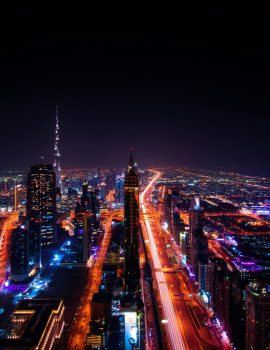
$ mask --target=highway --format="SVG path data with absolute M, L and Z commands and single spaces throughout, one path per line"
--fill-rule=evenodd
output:
M 174 309 L 169 290 L 169 286 L 167 284 L 162 267 L 153 233 L 150 222 L 148 217 L 149 213 L 148 206 L 146 198 L 146 194 L 151 191 L 153 185 L 158 179 L 161 175 L 161 173 L 157 173 L 145 188 L 140 197 L 140 202 L 142 213 L 141 219 L 142 223 L 142 226 L 146 228 L 152 258 L 153 266 L 155 271 L 154 275 L 159 289 L 160 297 L 165 316 L 167 318 L 163 321 L 166 328 L 167 326 L 170 342 L 171 348 L 175 350 L 182 350 L 186 348 L 183 337 L 181 327 L 179 327 L 179 320 Z
M 157 173 L 140 196 L 142 213 L 141 218 L 141 224 L 143 229 L 145 240 L 149 249 L 154 270 L 154 276 L 157 282 L 162 309 L 165 319 L 164 327 L 166 327 L 168 338 L 170 342 L 170 348 L 174 350 L 177 349 L 220 349 L 219 343 L 214 338 L 211 331 L 203 324 L 203 313 L 190 293 L 188 289 L 181 273 L 176 273 L 173 269 L 166 253 L 166 250 L 162 235 L 162 231 L 160 223 L 160 217 L 151 202 L 150 196 L 154 184 L 162 174 Z
M 17 212 L 13 212 L 13 213 L 1 215 L 0 219 L 4 220 L 4 221 L 1 228 L 0 245 L 0 291 L 2 290 L 6 278 L 6 274 L 9 269 L 9 245 L 11 244 L 12 232 L 15 227 L 15 225 L 14 225 L 18 220 L 18 214 Z

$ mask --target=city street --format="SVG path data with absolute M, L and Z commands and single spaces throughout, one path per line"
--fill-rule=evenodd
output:
M 13 212 L 13 213 L 1 215 L 0 219 L 3 220 L 0 236 L 0 291 L 2 290 L 4 282 L 5 282 L 8 269 L 9 269 L 9 245 L 11 244 L 12 232 L 15 226 L 14 225 L 16 221 L 17 223 L 18 218 L 18 214 L 17 212 Z
M 155 278 L 158 286 L 163 314 L 165 318 L 164 323 L 172 349 L 220 349 L 217 341 L 213 337 L 211 331 L 199 324 L 196 316 L 193 311 L 196 304 L 191 295 L 190 295 L 183 279 L 181 279 L 181 285 L 177 275 L 173 269 L 166 253 L 166 250 L 161 235 L 161 225 L 156 210 L 151 203 L 150 195 L 152 191 L 152 187 L 155 181 L 161 176 L 158 172 L 141 195 L 141 204 L 142 214 L 141 219 L 145 240 L 149 249 L 155 271 Z
M 84 345 L 89 324 L 90 320 L 90 303 L 94 293 L 98 292 L 99 286 L 101 280 L 102 272 L 102 268 L 110 241 L 111 237 L 111 225 L 112 217 L 107 215 L 103 222 L 104 230 L 104 235 L 101 246 L 98 252 L 98 254 L 93 266 L 89 270 L 88 278 L 80 301 L 76 311 L 75 316 L 70 328 L 70 334 L 68 340 L 68 349 L 73 350 L 84 349 L 85 345 Z

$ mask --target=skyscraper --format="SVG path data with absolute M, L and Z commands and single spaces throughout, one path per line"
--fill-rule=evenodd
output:
M 139 184 L 136 165 L 131 152 L 126 175 L 125 173 L 124 192 L 124 218 L 125 240 L 125 281 L 126 291 L 132 293 L 136 292 L 139 288 L 140 273 L 139 258 Z
M 89 250 L 90 246 L 90 240 L 91 236 L 90 231 L 90 213 L 88 212 L 84 212 L 76 215 L 76 217 L 74 221 L 74 237 L 77 256 L 77 261 L 86 264 L 90 254 Z
M 28 239 L 28 232 L 25 226 L 26 225 L 22 225 L 13 230 L 12 237 L 10 253 L 10 259 L 11 279 L 15 281 L 21 281 L 26 280 L 29 276 L 29 252 L 28 248 L 29 244 Z
M 91 211 L 93 215 L 93 229 L 97 230 L 98 229 L 100 228 L 100 194 L 99 189 L 95 189 L 95 190 L 90 192 Z
M 224 280 L 226 276 L 227 269 L 227 265 L 225 261 L 221 258 L 217 257 L 209 257 L 209 281 L 210 289 L 209 287 L 210 295 L 210 304 L 213 310 L 217 316 L 221 319 L 224 325 L 225 315 L 225 311 L 226 307 L 224 307 Z
M 41 263 L 41 224 L 42 220 L 38 218 L 32 218 L 28 221 L 29 241 L 29 262 L 30 268 L 36 267 L 40 267 Z
M 115 201 L 117 205 L 123 205 L 124 203 L 124 174 L 119 174 L 116 176 L 115 185 Z
M 203 212 L 200 206 L 200 202 L 199 198 L 195 196 L 191 199 L 190 222 L 190 227 L 189 238 L 190 242 L 189 249 L 189 257 L 193 273 L 195 274 L 195 278 L 198 282 L 200 290 L 207 290 L 208 286 L 207 279 L 208 275 L 207 271 L 208 267 L 208 241 L 203 232 Z
M 41 164 L 32 166 L 28 175 L 27 184 L 27 217 L 31 227 L 31 222 L 34 219 L 40 219 L 40 226 L 36 225 L 36 235 L 40 234 L 41 246 L 45 248 L 50 246 L 57 241 L 56 228 L 56 180 L 52 165 Z
M 246 325 L 245 334 L 245 338 L 246 342 L 245 347 L 248 350 L 256 349 L 257 350 L 261 350 L 270 349 L 270 336 L 269 338 L 270 330 L 270 292 L 268 283 L 261 283 L 255 280 L 255 283 L 251 283 L 247 286 L 246 291 L 246 316 L 245 321 Z
M 255 282 L 261 276 L 266 274 L 262 267 L 258 266 L 256 260 L 253 258 L 245 256 L 238 256 L 233 262 L 232 280 L 231 295 L 231 327 L 232 331 L 231 338 L 237 349 L 241 349 L 245 348 L 245 318 L 246 286 L 250 283 Z
M 54 163 L 53 165 L 56 177 L 56 187 L 60 189 L 60 194 L 62 190 L 61 176 L 61 172 L 60 159 L 61 156 L 59 148 L 59 140 L 60 142 L 59 133 L 59 123 L 58 110 L 58 106 L 56 106 L 56 120 L 55 137 L 54 156 Z
M 90 205 L 90 199 L 88 187 L 88 182 L 89 181 L 85 180 L 83 182 L 82 188 L 81 205 L 83 211 L 92 209 L 91 208 Z

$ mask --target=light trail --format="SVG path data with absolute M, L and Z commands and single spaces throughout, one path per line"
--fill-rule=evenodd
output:
M 166 319 L 168 321 L 167 326 L 172 348 L 175 350 L 182 350 L 186 349 L 179 325 L 179 321 L 177 317 L 176 312 L 173 306 L 168 286 L 163 271 L 155 271 L 155 275 L 159 290 L 161 301 Z M 144 204 L 144 198 L 146 194 L 150 189 L 153 185 L 156 180 L 160 177 L 161 173 L 158 172 L 149 183 L 146 187 L 142 193 L 140 197 L 140 202 L 141 206 L 146 229 L 147 231 L 154 269 L 157 270 L 162 268 L 153 234 L 149 220 L 147 216 L 147 212 L 146 208 Z

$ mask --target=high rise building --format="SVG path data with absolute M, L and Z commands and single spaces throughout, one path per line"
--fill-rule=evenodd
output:
M 77 262 L 79 263 L 83 263 L 83 264 L 87 263 L 90 253 L 90 213 L 88 212 L 84 212 L 82 213 L 78 213 L 74 221 L 74 237 L 75 241 L 74 245 L 76 248 L 77 258 Z
M 115 185 L 115 201 L 117 205 L 123 205 L 124 203 L 124 174 L 120 175 L 118 175 L 116 176 Z
M 83 211 L 88 210 L 92 209 L 91 208 L 90 196 L 89 195 L 88 182 L 89 181 L 85 180 L 83 182 L 82 188 L 81 205 Z
M 199 289 L 204 290 L 208 290 L 208 279 L 207 281 L 208 273 L 208 241 L 203 232 L 203 212 L 200 206 L 200 202 L 199 198 L 195 196 L 191 199 L 190 221 L 189 219 L 190 228 L 189 237 L 190 243 L 188 248 L 189 258 L 192 270 L 195 275 L 195 279 L 197 280 L 199 285 Z
M 90 192 L 90 199 L 91 205 L 90 205 L 92 216 L 93 214 L 93 223 L 92 225 L 94 230 L 96 230 L 100 228 L 100 200 L 99 189 L 95 189 L 95 190 Z
M 61 156 L 59 148 L 59 143 L 60 139 L 59 136 L 59 123 L 58 110 L 58 106 L 56 106 L 56 120 L 55 137 L 54 156 L 54 165 L 53 163 L 55 173 L 56 175 L 56 187 L 60 189 L 60 193 L 62 189 L 61 177 L 61 173 L 60 158 Z
M 238 256 L 233 262 L 233 267 L 231 284 L 231 320 L 232 340 L 236 347 L 240 349 L 245 349 L 245 313 L 246 291 L 246 287 L 249 283 L 254 282 L 257 280 L 262 272 L 262 268 L 258 266 L 255 259 L 245 256 Z
M 126 174 L 125 173 L 124 192 L 124 218 L 125 240 L 125 282 L 126 290 L 131 293 L 136 292 L 139 288 L 140 275 L 139 256 L 139 184 L 136 166 L 132 153 L 131 153 Z
M 225 320 L 224 293 L 224 280 L 226 276 L 227 268 L 227 264 L 223 259 L 216 257 L 209 257 L 209 279 L 210 305 L 217 316 L 223 321 L 223 325 Z
M 246 289 L 246 315 L 245 322 L 246 326 L 245 333 L 245 338 L 246 342 L 245 347 L 246 350 L 270 350 L 270 292 L 269 283 L 256 281 L 248 285 Z
M 40 164 L 32 166 L 28 175 L 27 184 L 27 218 L 30 223 L 32 219 L 36 219 L 40 220 L 40 235 L 41 247 L 45 248 L 50 246 L 57 242 L 56 221 L 56 191 L 55 182 L 56 180 L 52 165 L 44 164 Z
M 22 225 L 13 230 L 10 251 L 10 276 L 12 280 L 17 282 L 27 280 L 29 276 L 29 250 L 28 231 L 25 225 Z
M 20 204 L 21 206 L 20 199 L 20 194 L 22 187 L 22 185 L 20 184 L 15 184 L 14 189 L 14 209 L 15 211 L 19 210 Z
M 41 219 L 37 218 L 32 218 L 26 223 L 28 224 L 29 238 L 29 262 L 30 268 L 39 267 L 41 266 Z

